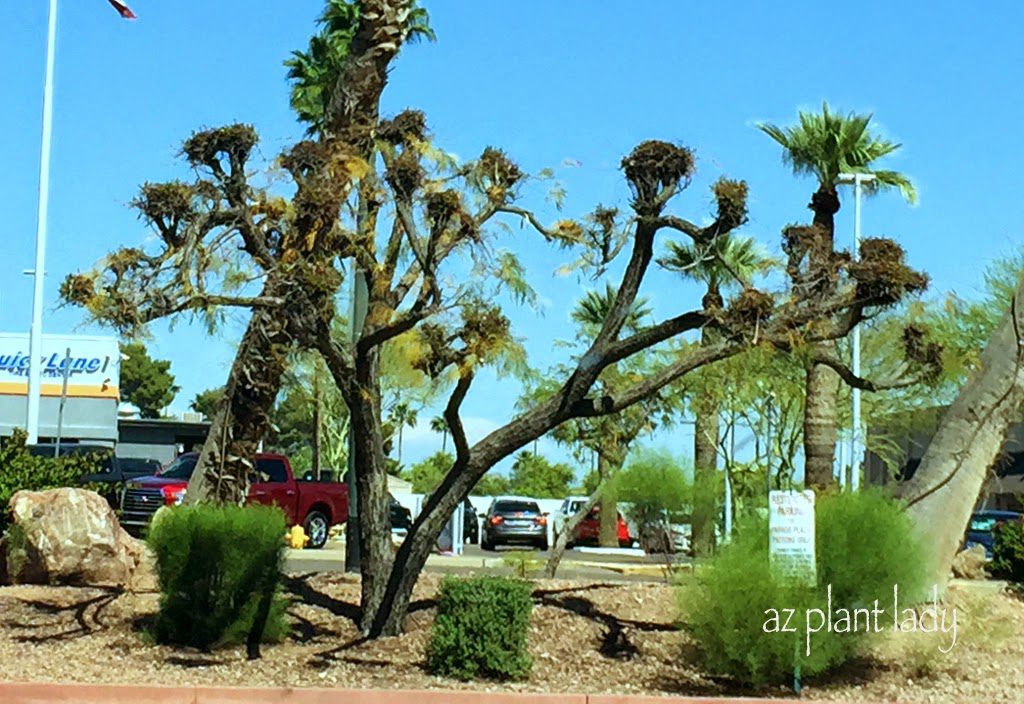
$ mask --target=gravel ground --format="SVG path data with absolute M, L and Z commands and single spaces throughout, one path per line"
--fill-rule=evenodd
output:
M 264 647 L 262 661 L 247 662 L 243 648 L 220 649 L 210 654 L 152 645 L 142 636 L 141 627 L 158 606 L 156 594 L 123 594 L 94 589 L 19 586 L 0 588 L 0 681 L 39 681 L 268 686 L 332 686 L 358 688 L 497 689 L 520 691 L 706 695 L 727 694 L 787 695 L 788 690 L 745 692 L 700 671 L 694 663 L 692 642 L 675 625 L 675 591 L 661 583 L 605 584 L 554 580 L 537 582 L 530 642 L 535 668 L 529 681 L 510 685 L 461 683 L 431 676 L 423 670 L 423 655 L 433 615 L 432 602 L 440 577 L 425 574 L 418 585 L 405 636 L 362 643 L 351 619 L 358 596 L 358 583 L 342 574 L 289 578 L 288 583 L 296 602 L 290 609 L 295 631 L 284 643 Z M 951 591 L 951 600 L 962 616 L 958 644 L 948 656 L 936 652 L 934 639 L 890 637 L 867 658 L 830 677 L 828 684 L 806 683 L 806 697 L 842 701 L 967 702 L 1024 702 L 1024 601 L 1006 594 L 990 595 L 963 588 Z

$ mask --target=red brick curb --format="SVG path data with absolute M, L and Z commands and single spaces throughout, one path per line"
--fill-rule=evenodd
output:
M 545 694 L 451 690 L 408 691 L 402 690 L 376 690 L 240 688 L 188 686 L 175 687 L 83 684 L 34 683 L 0 683 L 0 703 L 6 704 L 543 704 L 746 704 L 795 700 L 735 698 L 620 696 L 576 694 Z

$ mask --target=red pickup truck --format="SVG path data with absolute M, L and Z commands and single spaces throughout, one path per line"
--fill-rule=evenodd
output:
M 248 502 L 277 505 L 285 512 L 289 525 L 302 524 L 310 539 L 309 548 L 321 548 L 326 542 L 330 526 L 346 522 L 348 517 L 348 488 L 344 483 L 296 480 L 288 459 L 282 455 L 262 453 L 256 456 L 254 475 L 251 480 Z M 128 531 L 137 533 L 144 529 L 160 507 L 180 504 L 183 500 L 188 483 L 198 461 L 198 453 L 188 453 L 180 456 L 154 476 L 137 478 L 128 483 L 121 499 L 121 522 Z

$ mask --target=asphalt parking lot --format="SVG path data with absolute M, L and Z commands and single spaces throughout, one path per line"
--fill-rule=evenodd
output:
M 645 555 L 632 551 L 593 552 L 588 550 L 567 550 L 558 571 L 558 577 L 576 579 L 604 579 L 614 581 L 660 581 L 665 579 L 666 558 L 661 555 Z M 466 545 L 463 555 L 436 554 L 429 556 L 426 571 L 459 574 L 515 574 L 519 555 L 528 554 L 527 567 L 529 574 L 539 574 L 550 555 L 550 551 L 509 548 L 500 548 L 495 551 L 482 551 L 478 545 Z M 344 572 L 344 544 L 330 543 L 322 550 L 287 550 L 284 570 L 291 573 Z M 674 565 L 684 570 L 690 567 L 690 558 L 676 556 Z

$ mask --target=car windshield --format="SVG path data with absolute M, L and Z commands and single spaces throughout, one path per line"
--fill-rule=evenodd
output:
M 159 477 L 171 479 L 189 479 L 194 471 L 198 458 L 196 455 L 183 455 L 171 462 L 163 471 L 159 473 Z
M 992 517 L 978 517 L 971 520 L 969 530 L 979 532 L 992 532 L 997 522 L 997 519 Z
M 518 501 L 505 500 L 494 503 L 493 513 L 497 514 L 506 513 L 527 513 L 540 514 L 539 506 L 535 502 L 525 501 Z

